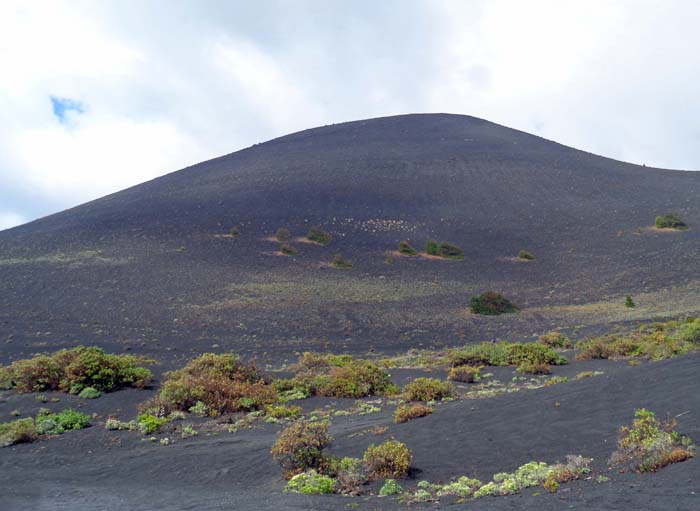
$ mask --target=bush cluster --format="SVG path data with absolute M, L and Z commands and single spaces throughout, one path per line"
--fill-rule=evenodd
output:
M 517 372 L 523 374 L 542 375 L 546 375 L 551 374 L 551 369 L 549 365 L 544 363 L 536 362 L 530 362 L 526 361 L 517 366 Z
M 655 222 L 655 226 L 658 228 L 668 228 L 680 230 L 684 230 L 688 228 L 687 224 L 682 220 L 674 213 L 668 213 L 656 217 Z
M 381 444 L 375 446 L 374 444 L 370 445 L 365 452 L 363 458 L 369 469 L 370 476 L 376 478 L 402 478 L 408 475 L 409 470 L 412 459 L 412 454 L 405 444 L 396 440 L 389 440 Z
M 451 351 L 448 357 L 453 366 L 460 366 L 469 365 L 476 366 L 480 365 L 487 366 L 504 366 L 513 365 L 518 366 L 524 363 L 529 363 L 553 365 L 564 365 L 568 363 L 567 359 L 550 347 L 540 343 L 511 343 L 503 342 L 497 343 L 484 342 L 474 345 L 470 345 Z
M 90 425 L 90 419 L 86 414 L 70 409 L 66 409 L 57 413 L 53 413 L 46 409 L 41 409 L 35 418 L 29 418 L 19 419 L 5 423 L 0 423 L 0 447 L 4 447 L 20 443 L 27 443 L 35 441 L 42 435 L 54 435 L 61 434 L 67 431 L 82 429 Z
M 535 256 L 531 253 L 525 250 L 520 250 L 518 254 L 518 258 L 520 259 L 527 260 L 534 260 Z
M 435 240 L 430 239 L 426 241 L 425 250 L 426 254 L 451 259 L 456 259 L 460 260 L 464 258 L 464 253 L 460 248 L 450 243 L 444 241 L 438 244 Z
M 162 416 L 174 410 L 187 411 L 196 406 L 212 415 L 232 412 L 258 410 L 277 401 L 278 395 L 274 386 L 269 385 L 252 362 L 244 363 L 235 354 L 220 354 L 206 353 L 188 363 L 184 368 L 166 373 L 162 387 L 157 397 L 145 405 L 144 411 L 154 411 L 156 415 Z
M 449 382 L 442 381 L 435 378 L 420 377 L 404 385 L 402 394 L 405 399 L 409 401 L 428 401 L 439 400 L 454 396 L 454 386 Z
M 424 417 L 433 413 L 433 408 L 419 403 L 413 403 L 411 404 L 404 404 L 397 407 L 394 414 L 394 422 L 398 424 L 400 423 L 404 423 L 417 418 Z
M 640 472 L 652 472 L 674 463 L 684 461 L 692 457 L 694 448 L 690 439 L 681 435 L 674 429 L 678 423 L 674 420 L 660 421 L 653 412 L 645 409 L 637 409 L 635 413 L 635 418 L 631 427 L 624 426 L 620 429 L 617 450 L 610 459 L 610 464 L 616 466 L 621 465 L 625 468 L 631 468 Z
M 538 339 L 540 343 L 555 349 L 562 349 L 571 348 L 573 345 L 569 338 L 561 332 L 557 331 L 551 331 L 542 335 Z
M 298 253 L 297 249 L 290 245 L 286 243 L 282 243 L 279 249 L 282 254 L 290 256 L 293 255 L 297 255 Z
M 466 383 L 473 383 L 480 380 L 481 374 L 480 372 L 482 367 L 480 366 L 477 367 L 468 365 L 459 365 L 451 368 L 448 374 L 448 378 L 451 380 Z
M 106 353 L 101 348 L 79 346 L 75 348 L 61 350 L 51 355 L 41 355 L 28 359 L 18 360 L 8 366 L 0 368 L 0 382 L 4 388 L 13 388 L 20 393 L 50 390 L 57 390 L 78 394 L 88 386 L 98 391 L 109 392 L 125 387 L 144 388 L 151 379 L 152 375 L 148 369 L 139 366 L 142 360 L 132 355 L 119 355 Z
M 285 383 L 287 389 L 307 390 L 309 395 L 317 395 L 331 397 L 344 397 L 359 398 L 374 395 L 380 395 L 396 393 L 397 389 L 391 382 L 389 374 L 373 363 L 363 359 L 355 359 L 348 355 L 324 355 L 312 353 L 304 353 L 297 364 L 298 371 L 295 377 Z
M 324 231 L 317 227 L 311 227 L 307 234 L 307 239 L 323 245 L 327 245 L 333 240 L 330 234 Z
M 477 296 L 472 297 L 470 301 L 470 309 L 472 313 L 486 315 L 498 315 L 508 313 L 516 313 L 519 309 L 512 302 L 499 293 L 492 291 L 487 291 Z
M 332 438 L 328 433 L 328 422 L 309 422 L 299 421 L 291 424 L 281 431 L 276 442 L 270 451 L 274 459 L 280 464 L 287 479 L 306 471 L 312 470 L 322 470 L 328 463 L 328 458 L 323 451 L 331 442 Z
M 413 256 L 417 255 L 417 251 L 411 246 L 407 240 L 403 240 L 399 242 L 399 251 L 402 255 L 409 256 Z

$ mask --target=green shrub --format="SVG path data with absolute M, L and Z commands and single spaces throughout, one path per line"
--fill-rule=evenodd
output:
M 499 293 L 491 291 L 487 291 L 471 298 L 470 303 L 470 309 L 472 313 L 486 315 L 498 315 L 506 313 L 513 313 L 519 310 L 512 302 Z
M 413 403 L 411 404 L 406 404 L 398 406 L 394 415 L 394 422 L 398 424 L 407 422 L 411 420 L 429 415 L 434 412 L 432 408 L 419 403 Z
M 98 398 L 102 395 L 101 392 L 92 387 L 86 387 L 82 389 L 78 395 L 79 398 L 84 399 L 94 399 Z
M 668 228 L 680 230 L 684 230 L 688 228 L 687 224 L 683 221 L 676 215 L 672 213 L 668 213 L 656 217 L 655 222 L 655 226 L 658 228 Z
M 365 360 L 355 359 L 348 355 L 322 355 L 307 352 L 302 355 L 298 364 L 298 373 L 287 385 L 301 389 L 308 389 L 310 394 L 332 397 L 346 397 L 359 398 L 368 396 L 395 393 L 396 389 L 391 382 L 389 374 L 373 363 Z
M 280 252 L 285 255 L 296 255 L 299 253 L 298 252 L 295 248 L 290 245 L 286 243 L 282 243 L 280 246 Z
M 363 458 L 369 469 L 370 475 L 375 478 L 402 478 L 408 475 L 409 470 L 412 459 L 412 455 L 409 449 L 404 443 L 394 440 L 389 440 L 379 445 L 370 445 L 365 452 Z
M 479 489 L 482 485 L 481 481 L 464 476 L 462 476 L 456 480 L 444 485 L 438 489 L 437 493 L 438 497 L 448 496 L 453 495 L 462 498 L 467 498 L 472 497 L 475 491 Z
M 335 254 L 331 262 L 332 266 L 336 268 L 340 268 L 345 269 L 352 268 L 353 264 L 351 261 L 347 260 L 340 254 Z
M 337 492 L 345 494 L 357 495 L 361 493 L 361 486 L 368 482 L 369 478 L 367 465 L 364 461 L 356 458 L 346 457 L 334 461 L 332 470 L 335 474 L 337 482 Z
M 459 366 L 453 367 L 449 370 L 448 379 L 455 381 L 466 383 L 473 383 L 480 380 L 480 373 L 481 367 L 477 367 L 466 365 Z
M 453 396 L 454 392 L 454 387 L 450 382 L 446 382 L 433 378 L 420 377 L 408 383 L 403 388 L 403 396 L 410 401 L 429 401 L 438 400 Z
M 48 390 L 59 390 L 78 394 L 84 387 L 90 387 L 103 392 L 109 392 L 125 387 L 144 388 L 153 376 L 147 368 L 137 366 L 142 361 L 136 356 L 107 354 L 101 348 L 79 346 L 75 348 L 61 350 L 51 355 L 41 355 L 28 359 L 18 360 L 8 366 L 0 368 L 0 379 L 7 386 L 21 393 Z
M 425 250 L 426 254 L 435 256 L 439 255 L 438 252 L 438 243 L 434 240 L 430 239 L 426 241 Z
M 33 418 L 24 418 L 5 423 L 0 423 L 0 447 L 5 447 L 20 443 L 29 443 L 35 441 L 38 437 L 38 435 Z
M 676 420 L 659 421 L 653 412 L 645 409 L 637 409 L 635 413 L 635 418 L 631 427 L 624 427 L 620 428 L 617 451 L 613 454 L 610 460 L 611 465 L 620 465 L 642 472 L 650 472 L 658 470 L 668 465 L 686 460 L 693 457 L 694 448 L 690 439 L 681 435 L 673 429 L 677 426 Z
M 409 256 L 413 256 L 417 255 L 417 251 L 411 246 L 407 240 L 402 240 L 399 244 L 399 252 L 403 255 Z
M 138 416 L 137 419 L 139 426 L 140 431 L 145 434 L 151 434 L 159 431 L 161 427 L 170 420 L 166 417 L 158 417 L 149 413 L 145 413 Z
M 327 245 L 331 242 L 332 238 L 330 234 L 324 231 L 317 227 L 312 227 L 307 234 L 307 239 L 323 245 Z
M 473 365 L 496 366 L 520 365 L 525 362 L 553 365 L 566 365 L 568 362 L 566 358 L 548 346 L 537 343 L 509 343 L 505 342 L 495 343 L 484 342 L 474 345 L 469 345 L 462 348 L 453 350 L 448 357 L 453 366 Z
M 527 260 L 534 260 L 535 256 L 531 253 L 525 250 L 520 250 L 518 254 L 518 258 L 520 259 Z
M 290 232 L 287 228 L 279 228 L 277 231 L 275 236 L 278 241 L 282 243 L 286 243 L 292 239 L 292 236 Z
M 523 361 L 517 368 L 517 372 L 523 374 L 542 375 L 546 375 L 551 374 L 551 369 L 549 365 L 544 363 L 537 362 L 533 362 Z
M 271 449 L 272 456 L 282 467 L 285 477 L 289 479 L 296 474 L 313 469 L 319 469 L 327 462 L 327 458 L 323 451 L 333 440 L 328 433 L 328 422 L 307 422 L 299 421 L 291 424 L 281 431 L 276 442 Z
M 240 228 L 236 226 L 232 227 L 231 227 L 229 231 L 229 235 L 233 237 L 238 237 L 240 234 Z
M 558 331 L 551 331 L 545 334 L 544 334 L 539 337 L 539 342 L 543 344 L 552 348 L 564 349 L 565 348 L 571 348 L 573 345 L 568 337 L 562 333 Z
M 444 258 L 455 259 L 463 259 L 464 255 L 463 251 L 458 247 L 447 242 L 442 242 L 439 246 L 437 251 L 439 256 Z
M 293 476 L 287 483 L 285 491 L 290 492 L 310 495 L 323 494 L 329 494 L 334 492 L 336 485 L 336 481 L 332 478 L 318 473 L 314 470 L 310 470 Z
M 393 479 L 387 479 L 384 484 L 381 488 L 379 494 L 382 496 L 391 496 L 400 494 L 404 491 L 402 487 Z
M 636 306 L 630 295 L 627 295 L 625 299 L 625 306 L 629 308 L 633 308 Z
M 298 406 L 272 405 L 266 405 L 264 410 L 266 416 L 271 417 L 278 419 L 284 419 L 288 418 L 292 419 L 300 417 L 302 412 L 302 408 Z
M 160 410 L 166 414 L 174 410 L 186 411 L 202 402 L 210 415 L 233 412 L 256 410 L 277 401 L 277 392 L 274 386 L 268 384 L 253 363 L 243 363 L 236 355 L 207 353 L 193 360 L 182 369 L 166 373 L 160 393 L 152 402 L 146 404 L 146 408 Z

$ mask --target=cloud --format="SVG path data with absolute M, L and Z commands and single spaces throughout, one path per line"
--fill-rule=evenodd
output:
M 694 51 L 700 44 L 693 22 L 700 13 L 700 5 L 686 2 L 621 1 L 614 3 L 598 0 L 573 5 L 553 0 L 524 2 L 500 0 L 454 1 L 317 2 L 280 0 L 251 3 L 192 2 L 155 0 L 145 3 L 50 0 L 41 3 L 6 0 L 0 4 L 0 106 L 0 209 L 6 226 L 63 209 L 191 164 L 293 131 L 329 123 L 410 112 L 442 111 L 475 115 L 610 157 L 657 166 L 699 168 L 696 87 L 700 77 Z

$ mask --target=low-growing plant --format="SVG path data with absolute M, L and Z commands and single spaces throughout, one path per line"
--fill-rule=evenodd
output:
M 413 248 L 407 240 L 403 240 L 399 242 L 399 251 L 402 255 L 409 256 L 413 256 L 417 255 L 417 251 Z
M 370 476 L 376 478 L 402 478 L 408 475 L 409 470 L 412 459 L 412 454 L 405 444 L 396 440 L 390 440 L 378 445 L 371 444 L 365 452 L 363 458 L 369 468 Z
M 300 417 L 302 413 L 302 408 L 298 406 L 274 405 L 266 405 L 264 409 L 266 416 L 273 417 L 277 419 L 294 419 Z
M 499 293 L 492 291 L 486 291 L 477 296 L 472 297 L 470 301 L 470 309 L 472 313 L 484 315 L 498 315 L 508 313 L 516 313 L 519 309 L 512 302 Z
M 440 497 L 453 495 L 462 498 L 469 498 L 473 496 L 474 492 L 478 490 L 482 486 L 482 482 L 477 479 L 470 478 L 466 476 L 462 476 L 455 480 L 442 486 L 437 491 L 437 496 Z
M 525 250 L 520 250 L 518 254 L 518 258 L 520 259 L 527 260 L 534 260 L 535 256 L 531 253 Z
M 291 232 L 286 228 L 281 228 L 277 229 L 275 237 L 281 243 L 285 243 L 290 241 L 292 238 Z
M 353 264 L 352 262 L 344 258 L 341 254 L 337 253 L 332 257 L 331 265 L 336 268 L 347 269 L 352 268 Z
M 311 227 L 307 234 L 307 239 L 323 245 L 329 244 L 333 240 L 330 234 L 324 231 L 317 227 Z
M 549 332 L 542 335 L 538 339 L 540 343 L 555 349 L 564 349 L 573 347 L 573 345 L 569 338 L 561 332 L 555 330 Z
M 437 242 L 435 240 L 429 239 L 428 241 L 427 239 L 425 246 L 425 250 L 426 254 L 434 256 L 439 256 L 438 251 L 439 247 Z
M 229 231 L 229 235 L 233 237 L 238 237 L 240 234 L 240 228 L 236 226 L 232 227 L 231 227 Z
M 284 491 L 309 495 L 326 494 L 333 493 L 336 487 L 336 482 L 333 478 L 320 474 L 314 470 L 310 470 L 293 476 L 288 482 Z
M 192 427 L 194 426 L 189 425 L 183 425 L 181 433 L 181 437 L 184 439 L 199 435 L 198 431 Z
M 402 394 L 407 401 L 427 401 L 440 400 L 448 397 L 452 397 L 454 393 L 454 386 L 449 382 L 439 380 L 435 378 L 420 377 L 404 385 Z
M 187 411 L 194 407 L 199 407 L 210 415 L 233 412 L 257 410 L 277 401 L 277 391 L 273 385 L 268 384 L 253 362 L 244 363 L 236 355 L 207 353 L 196 358 L 181 369 L 166 373 L 161 390 L 156 398 L 144 406 L 144 410 L 156 410 L 158 414 L 166 414 L 175 410 Z
M 473 365 L 494 366 L 504 366 L 513 365 L 518 366 L 525 362 L 553 365 L 565 365 L 569 362 L 565 357 L 550 347 L 539 343 L 509 343 L 505 342 L 495 343 L 485 342 L 468 346 L 452 350 L 447 357 L 453 366 Z
M 433 408 L 419 403 L 414 403 L 410 404 L 406 404 L 398 406 L 394 414 L 394 422 L 398 424 L 407 422 L 411 420 L 429 415 L 433 413 Z
M 290 256 L 299 254 L 297 249 L 296 249 L 292 246 L 286 243 L 282 243 L 279 249 L 282 254 Z
M 320 469 L 327 461 L 327 457 L 323 451 L 331 442 L 332 438 L 328 433 L 328 422 L 309 422 L 299 421 L 291 424 L 281 431 L 276 442 L 271 449 L 272 456 L 282 467 L 285 477 L 289 479 L 296 474 L 313 469 Z
M 448 374 L 448 378 L 451 380 L 466 383 L 473 383 L 479 381 L 481 378 L 481 372 L 482 366 L 459 365 L 451 368 Z
M 0 367 L 0 379 L 6 388 L 12 388 L 21 393 L 49 390 L 58 390 L 77 394 L 86 387 L 91 387 L 99 391 L 108 392 L 125 387 L 144 388 L 152 377 L 150 370 L 139 366 L 142 360 L 132 355 L 119 355 L 106 353 L 100 348 L 79 346 L 75 348 L 61 350 L 51 355 L 39 355 L 30 359 L 17 360 L 8 366 Z
M 163 425 L 170 421 L 167 417 L 158 417 L 154 415 L 147 413 L 143 413 L 138 416 L 137 419 L 140 431 L 145 434 L 152 434 L 158 432 Z
M 69 430 L 77 430 L 82 429 L 90 425 L 90 418 L 85 414 L 72 409 L 66 409 L 57 413 L 52 413 L 47 410 L 40 411 L 35 420 L 36 429 L 39 434 L 61 434 Z
M 627 295 L 625 299 L 625 307 L 631 308 L 635 308 L 636 306 L 631 296 L 629 295 Z
M 539 362 L 535 362 L 523 361 L 517 368 L 517 372 L 523 374 L 542 375 L 546 375 L 551 374 L 551 369 L 549 365 L 544 363 Z
M 655 226 L 658 228 L 667 228 L 680 230 L 684 230 L 688 229 L 687 224 L 677 215 L 673 213 L 668 213 L 656 217 L 655 222 Z
M 337 483 L 337 492 L 342 494 L 359 495 L 362 491 L 361 487 L 368 482 L 369 478 L 367 465 L 363 460 L 349 457 L 344 457 L 333 461 L 331 470 L 334 472 Z
M 458 259 L 460 260 L 464 258 L 464 254 L 462 250 L 458 247 L 454 245 L 447 242 L 441 242 L 437 250 L 437 255 L 444 258 L 453 259 Z
M 396 481 L 395 479 L 386 479 L 385 483 L 384 483 L 379 492 L 380 496 L 390 496 L 402 494 L 404 490 Z
M 13 421 L 5 423 L 0 423 L 0 447 L 5 447 L 16 444 L 23 443 L 30 443 L 36 440 L 38 436 L 33 418 L 24 418 L 22 419 L 17 419 Z
M 102 393 L 96 389 L 92 387 L 84 387 L 78 395 L 79 398 L 84 399 L 95 399 L 101 397 Z
M 676 421 L 671 419 L 664 421 L 657 419 L 655 413 L 643 408 L 635 410 L 635 418 L 631 427 L 620 427 L 617 451 L 611 456 L 610 464 L 614 466 L 622 466 L 623 470 L 629 468 L 641 472 L 651 472 L 656 471 L 670 464 L 681 462 L 693 457 L 694 447 L 690 438 L 683 436 L 674 430 L 677 425 Z
M 105 429 L 112 431 L 115 430 L 129 430 L 129 431 L 138 429 L 138 422 L 133 420 L 126 422 L 120 421 L 114 417 L 109 417 L 105 422 Z

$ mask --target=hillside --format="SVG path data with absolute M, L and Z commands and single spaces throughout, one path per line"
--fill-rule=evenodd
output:
M 211 160 L 0 234 L 0 319 L 9 342 L 0 347 L 0 361 L 40 349 L 82 342 L 139 347 L 140 351 L 198 351 L 220 347 L 275 360 L 302 349 L 395 351 L 413 346 L 461 343 L 497 337 L 515 339 L 557 327 L 594 329 L 603 324 L 699 312 L 698 285 L 694 270 L 698 263 L 700 174 L 647 168 L 593 155 L 473 117 L 433 114 L 400 116 L 326 126 L 292 134 Z M 522 308 L 521 314 L 498 318 L 477 318 L 465 312 L 471 294 L 491 288 L 508 294 Z M 462 262 L 392 256 L 402 238 L 421 249 L 428 238 L 452 242 L 465 250 Z M 328 247 L 293 240 L 298 255 L 276 256 L 277 244 L 267 239 L 283 226 L 298 238 L 316 224 L 334 236 Z M 670 211 L 680 214 L 692 228 L 686 232 L 651 231 L 655 216 Z M 336 252 L 353 261 L 354 267 L 343 271 L 326 265 Z M 536 254 L 536 260 L 524 263 L 513 259 L 521 248 Z M 626 294 L 633 295 L 638 306 L 628 310 L 622 305 Z M 241 235 L 226 236 L 235 225 Z

